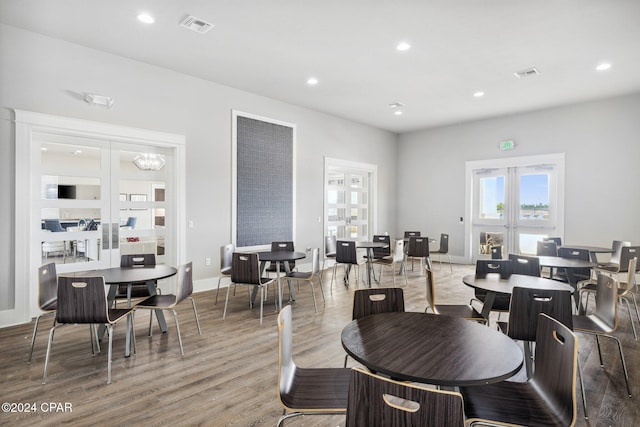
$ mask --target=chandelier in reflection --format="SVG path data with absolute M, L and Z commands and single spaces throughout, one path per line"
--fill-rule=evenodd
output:
M 140 153 L 134 158 L 133 163 L 141 170 L 147 170 L 158 171 L 164 167 L 165 163 L 164 156 L 153 153 Z

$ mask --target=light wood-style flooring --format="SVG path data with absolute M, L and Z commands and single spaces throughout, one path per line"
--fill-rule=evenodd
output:
M 226 321 L 222 320 L 225 289 L 221 289 L 220 301 L 214 306 L 215 290 L 195 294 L 203 335 L 198 335 L 190 303 L 186 301 L 179 306 L 178 313 L 186 356 L 180 356 L 174 321 L 168 314 L 169 333 L 159 334 L 156 324 L 152 338 L 147 336 L 148 313 L 141 309 L 136 316 L 137 355 L 124 359 L 124 323 L 115 327 L 112 384 L 106 385 L 107 350 L 92 357 L 88 326 L 65 326 L 56 331 L 46 386 L 41 384 L 50 316 L 42 319 L 32 363 L 26 364 L 33 323 L 0 329 L 0 402 L 36 403 L 37 413 L 0 413 L 0 425 L 23 426 L 46 425 L 192 425 L 215 426 L 274 426 L 282 411 L 277 394 L 278 339 L 272 293 L 265 307 L 264 325 L 259 324 L 259 307 L 249 310 L 246 289 L 238 288 L 237 296 L 231 297 Z M 585 420 L 579 399 L 577 426 L 636 426 L 640 424 L 638 397 L 640 393 L 640 343 L 634 340 L 625 308 L 622 312 L 618 335 L 622 340 L 632 384 L 633 399 L 626 396 L 623 374 L 615 342 L 601 339 L 606 368 L 600 368 L 594 337 L 580 335 L 580 360 L 583 367 L 589 408 L 589 420 Z M 356 288 L 354 276 L 348 289 L 344 286 L 340 267 L 337 280 L 330 290 L 331 270 L 324 274 L 325 306 L 316 285 L 319 312 L 315 315 L 309 286 L 303 281 L 293 306 L 294 336 L 294 358 L 300 367 L 342 367 L 345 354 L 340 342 L 341 329 L 351 320 L 352 292 Z M 442 272 L 436 263 L 436 286 L 438 303 L 467 303 L 474 292 L 462 283 L 462 277 L 473 272 L 473 266 L 454 265 L 454 275 L 450 274 L 446 265 Z M 405 288 L 406 311 L 425 311 L 425 278 L 416 272 L 409 271 L 409 285 L 405 286 L 399 275 L 396 283 Z M 292 426 L 344 426 L 344 416 L 305 416 L 286 422 Z M 72 411 L 53 413 L 43 411 L 50 402 L 71 404 Z M 392 287 L 391 274 L 387 272 L 382 285 Z

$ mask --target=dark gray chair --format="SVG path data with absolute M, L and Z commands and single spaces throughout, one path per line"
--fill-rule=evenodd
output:
M 122 309 L 108 309 L 105 291 L 104 277 L 85 277 L 81 278 L 67 277 L 59 277 L 58 282 L 57 309 L 56 314 L 56 324 L 50 330 L 43 375 L 42 384 L 46 383 L 48 366 L 55 329 L 67 324 L 103 324 L 107 327 L 109 339 L 108 359 L 107 384 L 111 384 L 113 325 L 123 319 L 127 318 L 127 333 L 131 335 L 135 353 L 135 337 L 133 333 L 132 308 Z
M 412 271 L 413 269 L 413 259 L 420 259 L 421 264 L 420 267 L 422 271 L 426 267 L 432 270 L 431 258 L 430 260 L 429 238 L 420 236 L 413 236 L 409 238 L 409 243 L 407 253 L 407 260 L 410 258 L 412 262 Z
M 131 286 L 131 294 L 128 294 L 128 284 L 122 284 L 118 286 L 115 297 L 114 303 L 116 305 L 118 300 L 125 300 L 129 302 L 133 298 L 146 298 L 150 296 L 149 285 L 157 287 L 157 281 L 150 282 L 134 283 Z M 120 267 L 136 267 L 155 266 L 156 264 L 155 254 L 126 254 L 121 256 Z
M 511 274 L 511 260 L 476 260 L 476 277 L 483 278 L 488 274 L 499 274 L 505 278 L 509 277 Z M 509 312 L 510 296 L 503 294 L 497 294 L 494 301 L 491 311 L 504 312 Z M 487 292 L 480 289 L 474 289 L 474 297 L 470 301 L 470 305 L 475 301 L 484 304 Z
M 344 414 L 347 409 L 348 392 L 350 377 L 350 370 L 343 368 L 301 368 L 296 365 L 293 359 L 293 331 L 291 306 L 287 305 L 280 312 L 277 320 L 279 341 L 278 376 L 278 395 L 280 402 L 284 408 L 283 413 L 277 423 L 277 427 L 282 426 L 285 420 L 302 415 L 321 415 Z
M 230 243 L 220 247 L 220 269 L 221 275 L 218 281 L 215 301 L 214 305 L 217 305 L 220 285 L 222 278 L 231 276 L 233 255 L 235 249 L 234 244 Z
M 538 277 L 540 277 L 540 268 L 539 259 L 534 256 L 529 256 L 510 254 L 508 258 L 511 262 L 511 270 L 512 274 L 517 274 Z
M 430 252 L 431 255 L 437 255 L 439 264 L 442 271 L 442 256 L 445 255 L 447 256 L 449 265 L 450 265 L 450 270 L 453 275 L 453 273 L 451 260 L 451 256 L 449 254 L 449 235 L 443 233 L 440 238 L 439 249 L 435 251 Z
M 233 253 L 232 262 L 231 282 L 235 285 L 243 285 L 259 289 L 261 293 L 260 310 L 260 324 L 262 324 L 263 318 L 263 308 L 266 287 L 275 281 L 271 278 L 264 278 L 260 277 L 260 262 L 257 253 L 237 253 Z M 227 310 L 230 287 L 230 285 L 227 290 L 223 315 L 223 319 L 225 319 Z
M 395 381 L 354 367 L 351 371 L 346 419 L 346 427 L 395 427 L 418 426 L 433 426 L 464 427 L 463 401 L 461 393 L 426 388 L 411 384 Z
M 311 287 L 313 300 L 314 304 L 315 312 L 316 314 L 318 312 L 317 307 L 314 284 L 313 282 L 314 278 L 317 278 L 323 300 L 323 303 L 326 303 L 325 298 L 322 286 L 322 282 L 320 277 L 319 258 L 319 248 L 314 248 L 312 251 L 312 264 L 311 271 L 305 272 L 293 271 L 286 275 L 287 279 L 291 279 L 297 281 L 305 281 L 309 283 Z
M 384 267 L 390 267 L 392 271 L 393 284 L 396 285 L 396 266 L 399 265 L 399 271 L 402 271 L 405 281 L 405 285 L 408 285 L 406 268 L 404 268 L 405 257 L 404 248 L 404 239 L 396 239 L 394 243 L 394 248 L 391 257 L 386 257 L 373 260 L 373 264 L 381 265 L 380 266 L 379 282 L 382 282 L 383 270 Z
M 280 251 L 286 251 L 291 252 L 295 250 L 293 241 L 277 241 L 271 243 L 271 252 Z M 275 262 L 269 264 L 264 271 L 268 273 L 277 273 L 277 266 Z M 290 260 L 289 265 L 290 271 L 293 271 L 295 268 L 295 260 Z M 285 274 L 285 272 L 281 270 L 281 274 Z
M 344 283 L 348 288 L 349 272 L 352 266 L 356 266 L 356 287 L 358 283 L 359 269 L 359 262 L 358 260 L 355 241 L 344 241 L 340 240 L 337 241 L 336 254 L 336 260 L 333 268 L 333 272 L 331 282 L 331 288 L 332 288 L 335 276 L 337 266 L 342 263 L 345 267 Z
M 179 303 L 186 299 L 190 299 L 191 301 L 199 335 L 201 332 L 195 301 L 191 296 L 193 291 L 192 262 L 178 266 L 176 289 L 175 294 L 157 295 L 151 296 L 136 305 L 135 309 L 164 310 L 170 310 L 174 318 L 180 347 L 181 355 L 184 355 L 183 347 L 176 308 Z M 149 336 L 152 335 L 151 321 L 150 319 Z
M 44 229 L 53 232 L 66 232 L 66 229 L 62 227 L 61 222 L 57 219 L 44 219 Z
M 57 276 L 55 263 L 49 263 L 38 268 L 39 306 L 43 313 L 39 314 L 36 318 L 33 332 L 28 360 L 27 362 L 31 363 L 34 346 L 40 318 L 44 315 L 53 313 L 55 315 L 57 304 Z M 55 316 L 54 318 L 54 327 L 55 325 Z
M 544 240 L 537 242 L 536 253 L 537 256 L 558 256 L 557 248 L 557 244 L 553 241 Z M 549 268 L 549 278 L 552 278 L 554 274 L 553 268 Z
M 576 336 L 565 325 L 545 314 L 539 314 L 536 336 L 536 367 L 531 379 L 525 382 L 505 381 L 484 386 L 460 387 L 460 392 L 463 397 L 467 425 L 481 424 L 486 425 L 557 426 L 574 426 L 576 419 L 576 375 L 578 363 L 578 345 Z
M 560 247 L 558 250 L 558 256 L 562 258 L 586 261 L 590 261 L 590 252 L 586 249 L 566 247 Z M 574 276 L 577 281 L 588 280 L 591 276 L 591 268 L 577 268 L 572 270 Z M 567 273 L 562 269 L 558 269 L 557 273 L 553 277 L 554 279 L 568 282 Z

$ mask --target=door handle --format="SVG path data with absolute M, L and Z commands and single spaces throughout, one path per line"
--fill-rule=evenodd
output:
M 119 228 L 119 223 L 112 223 L 111 226 L 111 248 L 114 249 L 118 249 L 119 245 L 119 232 L 120 226 Z

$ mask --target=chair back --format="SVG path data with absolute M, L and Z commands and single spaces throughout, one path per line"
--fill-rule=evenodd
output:
M 340 240 L 337 241 L 336 254 L 336 263 L 353 264 L 357 264 L 356 241 L 344 241 Z
M 559 237 L 548 237 L 542 240 L 546 241 L 550 241 L 555 243 L 557 247 L 562 246 L 562 239 Z
M 425 258 L 430 256 L 429 249 L 429 241 L 428 237 L 411 236 L 409 240 L 408 256 L 413 257 Z
M 541 256 L 558 256 L 557 249 L 557 244 L 552 241 L 538 241 L 537 244 L 536 255 Z
M 476 271 L 475 276 L 478 278 L 485 278 L 487 274 L 491 273 L 495 273 L 499 274 L 503 278 L 508 278 L 511 274 L 511 260 L 476 260 Z
M 625 241 L 613 240 L 612 245 L 612 251 L 613 251 L 610 259 L 610 263 L 616 264 L 620 264 L 622 248 L 626 246 L 631 246 L 631 242 L 627 241 Z
M 490 250 L 491 252 L 491 259 L 495 259 L 499 260 L 502 259 L 502 246 L 491 246 Z
M 279 395 L 282 403 L 286 405 L 284 400 L 289 393 L 294 382 L 295 373 L 297 368 L 293 360 L 293 353 L 292 314 L 291 305 L 286 305 L 279 313 L 277 320 L 279 342 L 278 365 L 278 383 Z
M 433 313 L 437 314 L 435 307 L 435 281 L 433 271 L 426 267 L 426 272 L 425 276 L 426 280 L 426 299 L 428 307 L 432 310 Z
M 404 249 L 404 240 L 402 239 L 396 239 L 394 243 L 393 260 L 394 263 L 396 263 L 404 261 L 404 254 L 405 256 Z
M 337 237 L 334 235 L 330 236 L 325 236 L 325 257 L 334 257 L 336 256 L 337 246 Z
M 441 254 L 448 254 L 449 248 L 449 236 L 450 235 L 442 233 L 441 235 L 438 253 Z
M 386 235 L 373 235 L 373 242 L 377 242 L 386 244 L 387 246 L 383 248 L 373 248 L 373 254 L 374 258 L 383 258 L 391 255 L 391 243 L 390 236 Z
M 177 276 L 176 295 L 176 300 L 175 304 L 177 304 L 186 298 L 191 296 L 193 289 L 192 262 L 181 265 L 178 268 Z
M 540 269 L 539 258 L 532 256 L 526 256 L 513 254 L 509 254 L 509 259 L 511 262 L 511 270 L 512 274 L 517 274 L 531 276 L 540 277 Z
M 232 283 L 254 284 L 257 285 L 261 284 L 260 277 L 260 271 L 258 253 L 240 253 L 236 252 L 233 253 L 232 262 L 231 279 Z
M 60 221 L 57 219 L 44 219 L 44 228 L 47 230 L 54 232 L 64 232 L 67 230 L 66 229 L 62 227 Z
M 581 260 L 586 261 L 590 261 L 590 254 L 587 249 L 583 249 L 567 247 L 560 247 L 558 250 L 558 256 L 562 258 L 569 259 Z M 580 268 L 578 269 L 573 269 L 573 274 L 579 279 L 588 279 L 591 274 L 591 268 Z
M 104 277 L 58 277 L 58 283 L 57 306 L 56 315 L 56 322 L 61 324 L 78 323 L 109 323 Z
M 437 426 L 460 427 L 464 426 L 464 420 L 463 399 L 461 393 L 426 388 L 414 385 L 391 380 L 358 368 L 353 368 L 351 372 L 347 408 L 346 427 L 394 427 L 417 426 Z
M 233 254 L 235 249 L 234 244 L 230 243 L 220 247 L 220 266 L 221 274 L 230 275 L 231 273 Z
M 421 232 L 419 231 L 405 231 L 404 234 L 404 238 L 419 237 L 421 236 Z
M 371 289 L 362 289 L 354 291 L 354 298 L 352 316 L 353 321 L 369 315 L 390 312 L 405 312 L 403 288 L 373 288 Z
M 312 263 L 311 274 L 312 276 L 317 275 L 320 271 L 320 269 L 319 248 L 314 248 L 312 251 L 312 257 L 311 255 Z
M 635 284 L 635 277 L 637 266 L 637 258 L 632 258 L 629 262 L 628 266 L 626 287 L 623 292 L 618 291 L 620 297 L 626 296 L 633 288 Z M 619 283 L 619 287 L 623 284 Z M 634 297 L 634 303 L 635 301 L 635 295 Z
M 557 418 L 557 425 L 574 425 L 577 416 L 576 399 L 576 381 L 578 358 L 578 341 L 576 336 L 569 328 L 547 315 L 539 314 L 535 355 L 536 365 L 531 381 L 549 403 L 549 407 L 553 409 Z
M 43 310 L 55 309 L 57 297 L 57 276 L 55 263 L 50 263 L 39 267 L 38 272 L 39 298 L 39 307 Z
M 134 267 L 155 266 L 156 264 L 155 254 L 126 254 L 121 256 L 121 260 L 120 267 Z
M 128 217 L 127 221 L 126 222 L 123 226 L 124 227 L 131 227 L 131 229 L 134 229 L 136 225 L 137 221 L 137 217 Z
M 507 335 L 516 340 L 536 342 L 539 317 L 540 312 L 546 314 L 566 326 L 573 331 L 572 302 L 571 292 L 562 290 L 544 290 L 520 287 L 514 287 L 511 297 Z
M 617 302 L 618 300 L 617 281 L 611 277 L 607 275 L 599 273 L 597 277 L 596 297 L 596 307 L 592 316 L 597 319 L 602 326 L 606 326 L 608 332 L 610 333 L 615 331 L 617 327 Z
M 621 249 L 620 266 L 620 272 L 627 272 L 629 261 L 634 258 L 640 257 L 640 246 L 626 246 Z M 637 268 L 640 266 L 637 266 L 636 270 L 638 272 Z
M 271 250 L 272 252 L 279 251 L 283 251 L 292 252 L 295 250 L 294 247 L 294 242 L 292 241 L 277 241 L 271 243 Z M 295 267 L 295 260 L 291 260 L 287 263 L 289 263 L 290 270 L 293 270 Z

